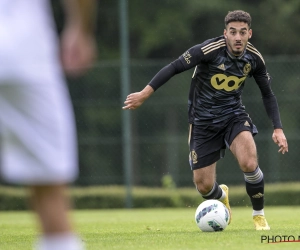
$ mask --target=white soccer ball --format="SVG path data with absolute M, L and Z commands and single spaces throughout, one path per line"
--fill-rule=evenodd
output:
M 228 210 L 225 205 L 221 202 L 217 200 L 206 200 L 200 204 L 196 210 L 195 215 L 195 220 L 197 225 L 201 231 L 206 232 L 223 231 L 227 226 L 230 218 L 230 214 Z

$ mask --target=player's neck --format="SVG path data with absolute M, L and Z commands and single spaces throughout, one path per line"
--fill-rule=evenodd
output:
M 245 53 L 246 49 L 244 49 L 241 53 L 237 55 L 232 53 L 229 49 L 228 46 L 226 50 L 228 55 L 233 59 L 238 59 L 242 57 Z

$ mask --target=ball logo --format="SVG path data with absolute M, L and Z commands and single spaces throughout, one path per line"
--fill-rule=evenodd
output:
M 196 218 L 197 224 L 200 220 L 200 219 L 208 213 L 215 210 L 218 206 L 217 204 L 213 204 L 209 206 L 204 208 L 200 211 L 201 212 L 197 214 Z
M 244 81 L 245 81 L 246 77 L 239 78 L 235 76 L 227 76 L 223 74 L 215 74 L 211 79 L 211 84 L 215 89 L 220 90 L 224 90 L 228 92 L 238 89 Z
M 228 222 L 229 218 L 229 214 L 227 209 L 225 209 L 225 221 Z M 225 208 L 226 208 L 226 207 L 225 206 Z
M 212 221 L 208 221 L 208 225 L 213 228 L 214 231 L 223 231 L 223 228 L 222 227 L 217 221 L 213 220 Z

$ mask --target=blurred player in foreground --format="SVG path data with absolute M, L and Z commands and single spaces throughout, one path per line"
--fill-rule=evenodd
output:
M 216 183 L 216 163 L 224 154 L 227 146 L 236 158 L 244 175 L 247 193 L 252 203 L 253 211 L 253 219 L 256 230 L 270 230 L 269 226 L 264 215 L 264 178 L 263 173 L 258 164 L 256 147 L 253 137 L 258 131 L 243 106 L 241 97 L 247 76 L 254 78 L 261 92 L 264 105 L 268 115 L 273 123 L 274 131 L 272 136 L 273 140 L 280 147 L 279 151 L 283 154 L 288 151 L 288 145 L 282 127 L 277 101 L 275 96 L 271 89 L 271 78 L 266 69 L 265 63 L 262 56 L 256 48 L 248 40 L 252 37 L 251 22 L 251 16 L 246 12 L 238 10 L 227 13 L 225 20 L 225 27 L 223 35 L 206 41 L 189 49 L 175 61 L 161 69 L 145 88 L 140 92 L 133 93 L 127 96 L 123 109 L 137 109 L 155 91 L 175 75 L 195 67 L 190 89 L 188 110 L 190 127 L 189 139 L 190 153 L 190 163 L 196 188 L 204 199 L 217 199 L 223 202 L 231 213 L 228 195 L 228 186 Z
M 62 2 L 66 15 L 65 24 L 60 43 L 57 36 L 50 1 L 46 0 L 0 0 L 0 120 L 1 142 L 1 177 L 8 183 L 19 184 L 29 186 L 32 205 L 39 218 L 41 227 L 41 235 L 36 243 L 36 248 L 40 250 L 79 250 L 84 248 L 82 241 L 73 231 L 68 214 L 71 205 L 67 193 L 67 184 L 73 182 L 77 177 L 78 173 L 76 129 L 71 102 L 64 77 L 64 71 L 70 75 L 78 75 L 84 72 L 92 63 L 96 50 L 96 45 L 94 37 L 95 5 L 94 0 L 66 0 Z

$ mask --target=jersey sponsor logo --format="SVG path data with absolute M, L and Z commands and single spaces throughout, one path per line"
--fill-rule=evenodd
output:
M 190 51 L 187 51 L 182 55 L 185 60 L 187 63 L 188 64 L 190 64 L 190 58 L 192 57 L 189 52 Z
M 243 69 L 243 72 L 245 76 L 247 76 L 251 70 L 251 65 L 252 64 L 249 63 L 245 64 L 245 65 Z
M 218 90 L 222 90 L 222 89 L 228 92 L 235 90 L 239 88 L 246 78 L 246 77 L 239 78 L 235 76 L 227 76 L 223 74 L 215 74 L 211 79 L 211 84 L 214 88 Z

